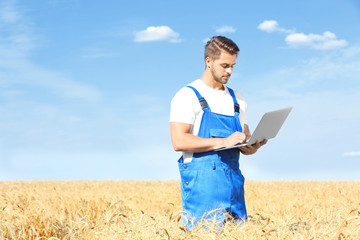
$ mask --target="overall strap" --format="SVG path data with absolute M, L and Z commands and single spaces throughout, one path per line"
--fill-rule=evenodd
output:
M 236 99 L 234 92 L 231 88 L 227 87 L 229 91 L 229 92 L 231 95 L 233 99 L 234 103 L 234 109 L 235 115 L 239 115 L 240 109 L 240 107 Z
M 208 105 L 206 101 L 202 96 L 195 88 L 191 86 L 186 86 L 192 89 L 195 93 L 198 99 L 203 111 L 211 111 L 209 106 Z

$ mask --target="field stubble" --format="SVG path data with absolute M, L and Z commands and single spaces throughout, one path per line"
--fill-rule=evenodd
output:
M 187 233 L 181 223 L 181 201 L 179 181 L 109 181 L 24 181 L 0 182 L 0 239 L 100 239 L 104 240 L 109 239 L 315 239 L 360 239 L 360 181 L 247 181 L 245 187 L 247 208 L 249 217 L 248 222 L 241 227 L 235 225 L 230 221 L 225 224 L 220 231 L 211 231 L 217 227 L 211 222 L 203 222 L 201 226 Z

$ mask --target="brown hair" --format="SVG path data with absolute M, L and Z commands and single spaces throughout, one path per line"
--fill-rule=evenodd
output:
M 223 36 L 214 36 L 206 43 L 205 48 L 205 59 L 208 57 L 212 59 L 216 59 L 220 58 L 221 50 L 224 50 L 229 53 L 237 55 L 240 50 L 239 49 L 237 45 L 230 39 Z

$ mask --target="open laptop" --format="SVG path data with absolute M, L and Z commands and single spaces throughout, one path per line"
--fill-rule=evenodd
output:
M 262 117 L 251 137 L 247 142 L 239 144 L 229 147 L 224 147 L 216 149 L 215 151 L 219 151 L 234 148 L 243 147 L 241 146 L 251 145 L 257 142 L 258 141 L 260 142 L 266 139 L 270 139 L 275 137 L 292 109 L 292 107 L 282 109 L 265 113 Z

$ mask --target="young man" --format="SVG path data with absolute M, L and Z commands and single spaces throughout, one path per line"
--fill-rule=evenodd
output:
M 222 224 L 227 214 L 238 220 L 246 220 L 247 216 L 244 198 L 244 178 L 239 168 L 239 158 L 240 152 L 247 155 L 255 153 L 266 141 L 258 142 L 254 145 L 220 151 L 213 151 L 221 147 L 229 147 L 247 141 L 251 136 L 249 130 L 245 113 L 247 105 L 240 93 L 225 86 L 231 75 L 235 65 L 239 48 L 232 40 L 222 36 L 215 36 L 208 41 L 205 47 L 205 60 L 206 68 L 201 78 L 191 83 L 177 92 L 171 102 L 170 123 L 171 140 L 175 151 L 182 151 L 182 157 L 178 160 L 181 177 L 181 190 L 184 214 L 183 221 L 190 229 L 202 219 L 214 219 L 215 215 L 218 222 Z

